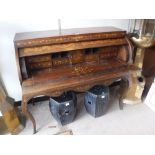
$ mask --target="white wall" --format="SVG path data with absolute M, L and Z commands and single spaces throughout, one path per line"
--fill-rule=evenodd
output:
M 0 19 L 0 72 L 1 76 L 9 95 L 14 98 L 15 98 L 16 101 L 21 100 L 21 87 L 18 78 L 16 63 L 15 58 L 15 54 L 13 42 L 14 37 L 15 33 L 19 32 L 34 31 L 44 30 L 57 29 L 58 27 L 58 21 L 57 19 L 53 19 L 47 16 L 45 17 L 47 18 L 38 19 L 40 18 L 22 19 L 23 20 L 16 19 L 12 20 L 8 18 L 8 20 L 6 19 Z M 113 26 L 121 28 L 127 30 L 128 28 L 128 24 L 129 20 L 125 19 L 126 20 L 119 20 L 115 19 L 111 20 L 100 19 L 92 20 L 77 20 L 61 19 L 62 27 L 63 28 L 87 27 L 108 26 Z

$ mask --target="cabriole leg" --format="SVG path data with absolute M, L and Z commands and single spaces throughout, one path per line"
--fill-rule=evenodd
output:
M 28 100 L 23 97 L 22 102 L 22 112 L 27 118 L 28 120 L 29 118 L 33 125 L 33 133 L 35 134 L 37 132 L 36 129 L 36 123 L 34 118 L 30 112 L 28 110 L 27 106 Z

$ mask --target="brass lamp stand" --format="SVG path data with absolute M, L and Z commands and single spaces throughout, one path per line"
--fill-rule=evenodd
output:
M 134 65 L 140 69 L 132 73 L 130 79 L 131 83 L 124 99 L 123 102 L 124 103 L 130 104 L 141 103 L 142 101 L 141 99 L 145 84 L 145 79 L 143 75 L 142 74 L 143 61 L 144 57 L 144 53 L 145 49 L 150 47 L 152 46 L 154 41 L 153 39 L 155 27 L 154 25 L 153 31 L 151 35 L 146 33 L 144 30 L 145 28 L 146 30 L 146 24 L 144 20 L 141 20 L 140 26 L 139 29 L 139 36 L 137 37 L 132 36 L 131 38 L 130 38 L 133 43 L 137 48 L 135 60 Z M 135 30 L 132 31 L 135 32 Z M 134 28 L 136 27 L 135 25 Z M 137 30 L 136 31 L 137 33 Z

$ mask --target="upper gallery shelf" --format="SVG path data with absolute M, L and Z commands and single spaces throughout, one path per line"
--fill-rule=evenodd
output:
M 117 28 L 111 27 L 95 27 L 91 28 L 82 28 L 66 29 L 62 29 L 61 32 L 58 30 L 43 31 L 33 32 L 17 33 L 15 36 L 14 40 L 16 47 L 20 48 L 25 47 L 31 47 L 33 46 L 55 44 L 71 42 L 84 41 L 94 40 L 103 39 L 108 39 L 121 38 L 125 37 L 126 33 L 126 31 Z

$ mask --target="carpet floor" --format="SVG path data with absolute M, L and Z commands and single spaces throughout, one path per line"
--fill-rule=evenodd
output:
M 48 101 L 35 103 L 35 106 L 31 105 L 29 105 L 29 109 L 32 113 L 35 118 L 37 124 L 37 128 L 38 132 L 37 131 L 36 135 L 52 135 L 63 132 L 68 130 L 72 130 L 73 135 L 122 135 L 124 134 L 129 135 L 133 134 L 134 135 L 141 135 L 139 134 L 146 135 L 155 134 L 155 112 L 154 112 L 146 105 L 142 103 L 141 104 L 131 105 L 125 105 L 123 110 L 119 110 L 118 100 L 116 96 L 116 92 L 114 91 L 110 94 L 112 94 L 110 98 L 110 105 L 108 110 L 106 114 L 100 117 L 96 118 L 94 118 L 86 112 L 84 105 L 84 103 L 83 94 L 78 95 L 78 112 L 74 122 L 64 126 L 62 126 L 56 122 L 54 118 L 52 116 L 49 110 L 49 106 Z M 23 135 L 27 135 L 32 134 L 33 130 L 32 128 L 32 124 L 29 120 L 26 122 L 26 126 L 24 129 L 20 134 Z

